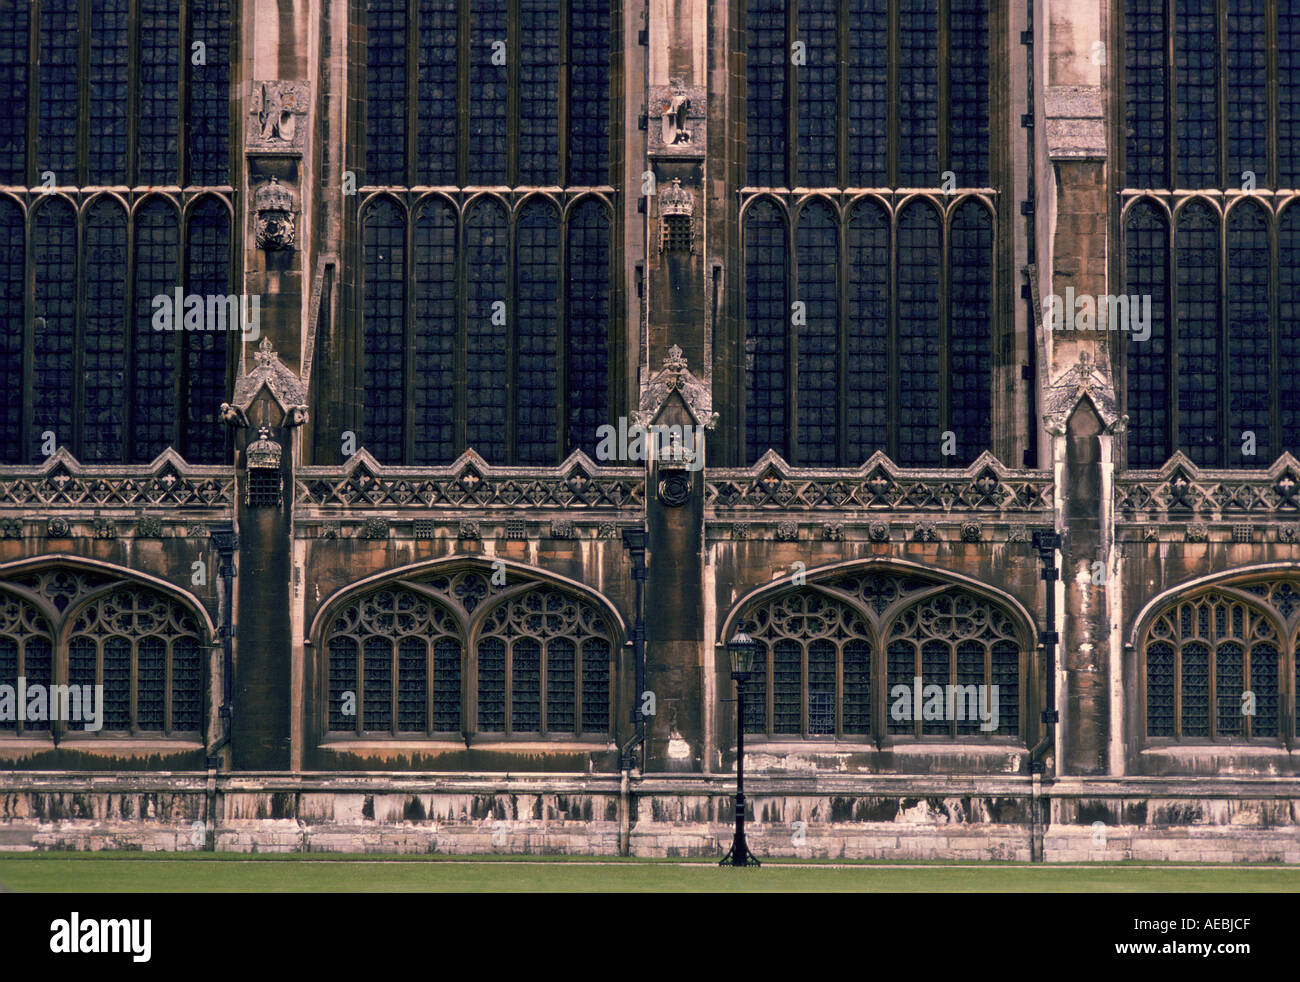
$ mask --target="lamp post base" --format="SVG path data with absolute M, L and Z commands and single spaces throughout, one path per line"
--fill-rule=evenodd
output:
M 719 866 L 748 867 L 761 867 L 761 861 L 749 851 L 743 835 L 735 838 L 730 850 L 719 863 Z

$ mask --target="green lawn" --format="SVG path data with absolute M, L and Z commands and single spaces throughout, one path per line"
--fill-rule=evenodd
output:
M 722 869 L 677 861 L 560 858 L 486 857 L 479 858 L 319 856 L 309 855 L 259 856 L 179 854 L 55 854 L 0 855 L 0 887 L 11 892 L 538 892 L 554 891 L 711 892 L 719 891 L 904 892 L 1300 892 L 1300 868 L 1103 865 L 1071 867 L 1010 864 L 967 866 L 932 863 L 907 867 L 864 863 L 843 869 L 772 862 L 757 870 Z

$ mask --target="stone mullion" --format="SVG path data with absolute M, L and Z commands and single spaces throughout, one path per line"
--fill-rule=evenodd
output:
M 507 0 L 507 39 L 508 61 L 506 160 L 506 185 L 512 188 L 519 186 L 519 123 L 522 45 L 520 35 L 521 31 L 520 0 Z M 509 428 L 509 410 L 507 410 L 507 431 Z M 508 436 L 507 445 L 512 445 Z M 508 373 L 507 384 L 511 381 Z
M 467 234 L 463 195 L 459 195 L 462 199 L 457 210 L 456 222 L 457 226 L 456 234 L 455 265 L 457 312 L 456 339 L 453 358 L 454 364 L 453 399 L 454 439 L 457 453 L 463 452 L 467 445 L 468 331 L 468 293 L 466 248 Z
M 1175 203 L 1171 197 L 1170 202 L 1171 208 L 1167 232 L 1166 298 L 1168 331 L 1166 340 L 1168 361 L 1168 367 L 1165 380 L 1166 390 L 1166 404 L 1169 408 L 1166 420 L 1166 457 L 1170 456 L 1179 447 L 1178 404 L 1178 391 L 1176 383 L 1178 372 L 1177 267 L 1177 216 L 1171 209 Z
M 415 227 L 418 208 L 412 208 L 410 195 L 404 195 L 405 216 L 404 243 L 404 291 L 403 346 L 405 370 L 403 374 L 403 397 L 404 415 L 402 429 L 404 463 L 410 465 L 425 462 L 417 456 L 416 432 L 415 373 L 416 336 L 418 325 L 416 319 L 416 294 L 418 286 L 415 247 L 416 240 Z
M 955 211 L 941 206 L 940 213 L 939 327 L 938 376 L 936 382 L 939 398 L 939 418 L 944 431 L 953 431 L 952 408 L 952 379 L 950 373 L 951 313 L 951 275 L 953 262 L 951 225 Z M 939 467 L 948 466 L 947 458 L 940 454 Z
M 360 636 L 354 637 L 356 655 L 355 682 L 355 716 L 354 731 L 359 737 L 364 729 L 364 638 Z
M 1266 159 L 1268 170 L 1266 185 L 1275 189 L 1282 188 L 1281 163 L 1278 152 L 1278 117 L 1279 113 L 1278 98 L 1279 92 L 1277 47 L 1275 43 L 1265 43 L 1267 100 L 1266 147 Z M 1277 39 L 1277 0 L 1265 0 L 1265 39 Z M 1271 391 L 1278 392 L 1275 384 Z M 1276 365 L 1276 355 L 1272 362 Z M 1272 269 L 1277 268 L 1275 261 Z
M 785 4 L 786 22 L 786 42 L 783 50 L 785 89 L 786 170 L 784 186 L 791 189 L 799 183 L 798 156 L 798 72 L 793 60 L 793 44 L 798 38 L 798 0 L 791 0 Z
M 556 417 L 556 434 L 555 459 L 559 462 L 563 461 L 569 440 L 569 388 L 568 384 L 569 360 L 568 336 L 569 280 L 569 244 L 570 232 L 568 215 L 560 202 L 559 239 L 557 269 L 559 280 L 557 286 L 558 309 L 556 323 L 556 367 L 557 383 L 555 399 Z M 613 243 L 613 228 L 611 222 L 611 246 Z M 607 400 L 607 405 L 613 407 L 613 403 Z M 616 280 L 611 276 L 611 286 Z
M 1228 19 L 1227 0 L 1216 0 L 1216 27 L 1215 36 L 1216 72 L 1216 105 L 1215 120 L 1218 138 L 1217 142 L 1219 186 L 1225 188 L 1231 183 L 1240 183 L 1240 173 L 1231 182 L 1229 168 L 1230 158 L 1228 124 L 1228 94 L 1227 71 Z
M 407 1 L 406 59 L 404 75 L 406 94 L 406 186 L 410 188 L 420 183 L 417 164 L 419 140 L 419 100 L 418 79 L 419 55 L 419 3 L 414 0 Z M 412 460 L 408 453 L 407 460 Z
M 785 392 L 786 420 L 784 445 L 780 451 L 791 466 L 797 466 L 799 461 L 798 430 L 798 357 L 800 333 L 793 321 L 793 303 L 799 300 L 798 292 L 797 215 L 797 201 L 792 209 L 789 199 L 786 203 L 786 262 L 785 266 L 787 302 L 783 314 L 786 337 L 786 383 Z M 806 305 L 804 317 L 806 327 Z
M 519 247 L 518 212 L 512 202 L 506 207 L 507 235 L 506 253 L 509 271 L 505 278 L 506 325 L 505 410 L 505 449 L 506 463 L 513 466 L 518 463 L 518 450 L 517 443 L 519 402 L 518 367 L 519 323 L 518 273 Z M 508 155 L 513 159 L 517 155 L 513 154 Z
M 837 209 L 836 219 L 837 248 L 836 252 L 837 350 L 839 354 L 836 373 L 837 385 L 837 460 L 841 466 L 851 466 L 862 463 L 849 458 L 848 406 L 848 390 L 849 364 L 848 289 L 849 271 L 847 231 L 848 214 Z
M 1166 179 L 1171 189 L 1177 186 L 1178 178 L 1177 154 L 1178 150 L 1177 129 L 1177 77 L 1175 57 L 1176 17 L 1176 0 L 1166 0 L 1165 9 L 1166 34 L 1164 39 L 1165 47 L 1166 80 L 1165 107 L 1167 139 Z
M 27 73 L 26 142 L 24 184 L 31 188 L 36 182 L 39 154 L 38 134 L 39 128 L 39 46 L 41 5 L 47 0 L 31 0 L 28 15 L 28 52 Z M 134 12 L 132 12 L 130 31 L 134 32 Z M 130 70 L 134 71 L 134 62 L 130 61 Z M 31 401 L 27 400 L 26 405 L 30 407 Z M 128 111 L 128 121 L 132 114 Z
M 887 282 L 888 298 L 887 360 L 886 452 L 892 462 L 897 460 L 899 419 L 898 293 L 897 211 L 892 202 L 888 210 L 887 246 L 888 264 Z M 894 166 L 891 158 L 890 167 Z
M 139 184 L 139 156 L 138 152 L 139 130 L 139 102 L 141 89 L 139 40 L 140 0 L 129 0 L 130 6 L 128 17 L 128 50 L 130 54 L 127 65 L 128 78 L 127 143 L 126 177 L 128 186 L 134 188 Z M 232 240 L 235 233 L 232 228 Z
M 950 50 L 950 0 L 939 0 L 937 39 L 938 46 L 937 55 L 936 100 L 938 105 L 937 120 L 937 155 L 938 173 L 934 176 L 941 179 L 943 172 L 952 169 L 950 126 L 950 116 L 952 109 L 949 66 Z M 969 186 L 970 182 L 964 179 L 966 175 L 955 176 L 957 187 Z
M 190 182 L 187 165 L 188 151 L 190 71 L 191 63 L 188 39 L 190 31 L 189 4 L 183 1 L 179 6 L 178 43 L 179 51 L 177 103 L 174 108 L 177 122 L 177 134 L 175 170 L 177 187 L 184 188 Z M 181 426 L 180 420 L 181 414 L 177 412 L 177 431 Z
M 557 23 L 559 64 L 557 75 L 557 97 L 556 108 L 557 142 L 556 181 L 562 187 L 568 187 L 571 182 L 568 154 L 571 120 L 571 110 L 569 99 L 572 65 L 570 27 L 570 2 L 563 0 L 558 5 Z
M 1215 462 L 1217 466 L 1229 466 L 1228 451 L 1228 421 L 1231 393 L 1230 372 L 1225 368 L 1232 364 L 1229 336 L 1226 292 L 1229 286 L 1228 231 L 1228 218 L 1225 199 L 1225 213 L 1219 217 L 1218 240 L 1218 269 L 1219 285 L 1216 301 L 1218 364 L 1225 367 L 1217 381 L 1219 410 L 1216 414 L 1218 444 Z
M 458 8 L 457 53 L 457 141 L 456 182 L 462 188 L 469 183 L 470 102 L 469 53 L 471 26 L 469 0 L 460 0 Z M 462 377 L 463 373 L 458 373 L 457 378 Z
M 93 27 L 89 0 L 82 0 L 78 12 L 78 75 L 77 79 L 78 101 L 78 130 L 76 142 L 76 173 L 74 181 L 79 187 L 90 183 L 88 160 L 89 156 L 89 141 L 96 136 L 90 133 L 89 88 L 91 35 Z M 78 369 L 73 378 L 81 378 L 81 373 Z M 77 305 L 77 311 L 83 310 L 80 300 Z

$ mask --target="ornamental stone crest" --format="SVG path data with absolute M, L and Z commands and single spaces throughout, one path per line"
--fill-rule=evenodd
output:
M 297 208 L 296 196 L 291 188 L 279 182 L 278 178 L 272 174 L 270 180 L 260 186 L 254 194 L 255 227 L 257 247 L 270 251 L 292 249 L 296 241 L 295 213 Z
M 309 86 L 303 82 L 273 80 L 252 82 L 250 87 L 249 114 L 246 130 L 246 149 L 250 152 L 295 152 L 300 154 L 304 145 L 306 129 L 305 120 L 309 103 Z
M 308 417 L 306 386 L 299 376 L 282 363 L 273 348 L 269 337 L 264 337 L 254 357 L 256 367 L 237 379 L 232 402 L 221 405 L 221 419 L 233 427 L 244 427 L 248 425 L 247 412 L 261 388 L 265 385 L 274 399 L 286 415 L 284 426 L 291 428 L 305 423 Z
M 1044 390 L 1043 417 L 1046 428 L 1055 435 L 1063 435 L 1070 416 L 1081 399 L 1088 398 L 1094 406 L 1108 433 L 1121 434 L 1127 429 L 1128 417 L 1119 415 L 1113 380 L 1103 367 L 1093 362 L 1091 352 L 1086 348 L 1080 351 L 1077 363 L 1063 373 Z
M 670 348 L 660 371 L 654 374 L 643 386 L 638 410 L 633 414 L 634 421 L 643 426 L 651 425 L 668 397 L 675 392 L 679 394 L 698 424 L 710 430 L 715 428 L 718 416 L 712 411 L 710 386 L 707 381 L 696 376 L 689 369 L 680 347 L 674 344 Z

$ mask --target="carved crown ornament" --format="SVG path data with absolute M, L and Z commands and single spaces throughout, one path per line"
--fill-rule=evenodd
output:
M 264 336 L 254 356 L 255 365 L 252 370 L 238 377 L 231 403 L 222 403 L 220 409 L 222 421 L 236 429 L 249 426 L 247 412 L 264 385 L 285 414 L 284 425 L 290 428 L 304 424 L 308 419 L 306 385 L 299 376 L 282 363 L 273 348 L 269 337 Z
M 689 216 L 693 214 L 693 199 L 691 193 L 681 185 L 681 178 L 674 178 L 669 186 L 662 191 L 659 196 L 659 203 L 661 215 L 666 216 Z
M 296 241 L 296 226 L 295 215 L 297 208 L 296 196 L 291 188 L 279 182 L 273 174 L 268 181 L 258 187 L 254 194 L 255 230 L 258 247 L 270 251 L 292 249 Z
M 635 423 L 644 426 L 652 425 L 664 403 L 673 392 L 679 393 L 697 423 L 710 430 L 715 428 L 719 416 L 712 410 L 710 385 L 706 379 L 701 379 L 690 371 L 680 346 L 674 344 L 670 347 L 662 368 L 643 384 L 638 410 L 632 414 Z
M 271 438 L 269 427 L 261 426 L 258 432 L 258 438 L 248 445 L 246 451 L 247 469 L 257 469 L 278 470 L 281 464 L 282 448 L 280 444 Z

